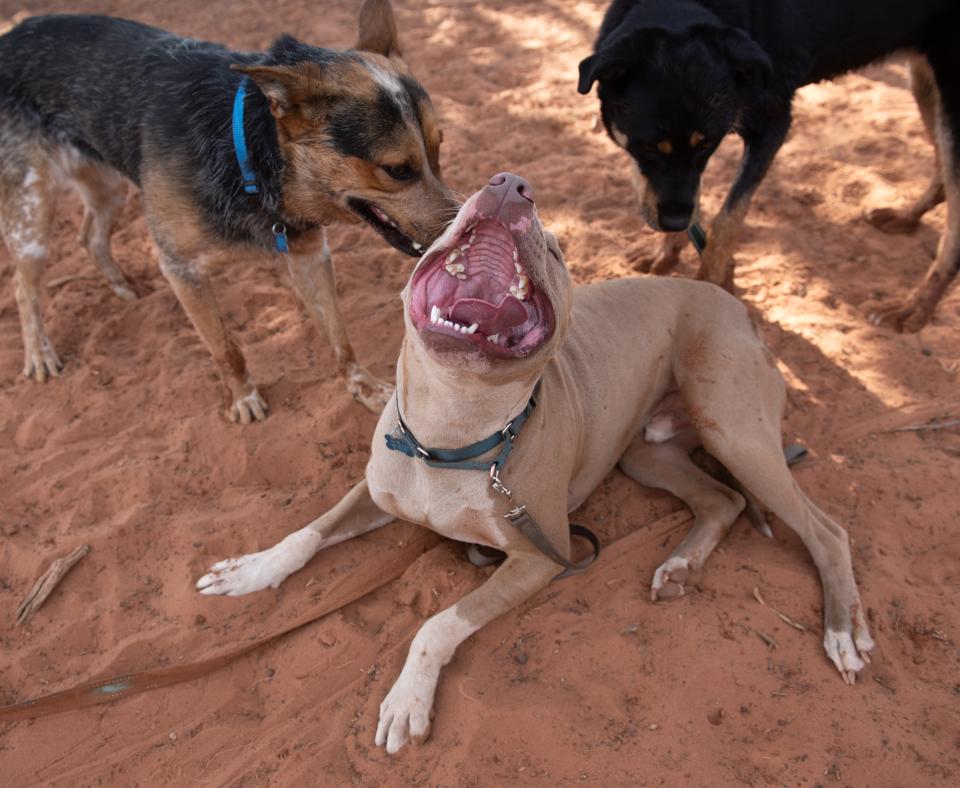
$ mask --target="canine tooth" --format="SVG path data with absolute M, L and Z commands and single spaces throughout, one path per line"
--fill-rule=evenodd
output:
M 499 333 L 497 333 L 493 335 L 490 335 L 486 337 L 487 341 L 494 342 L 494 343 L 498 342 L 500 337 Z
M 470 334 L 471 334 L 475 333 L 478 328 L 479 327 L 477 323 L 472 323 L 469 327 L 465 329 L 465 333 Z
M 439 309 L 437 305 L 433 305 L 430 318 L 432 323 L 437 323 L 440 319 L 440 313 Z

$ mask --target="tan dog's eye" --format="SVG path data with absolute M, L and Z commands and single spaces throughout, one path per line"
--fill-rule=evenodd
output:
M 407 164 L 394 166 L 386 165 L 382 165 L 381 168 L 388 176 L 394 180 L 403 182 L 411 180 L 416 176 L 416 172 Z

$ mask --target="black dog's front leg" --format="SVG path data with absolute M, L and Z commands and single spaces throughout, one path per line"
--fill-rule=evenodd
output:
M 712 226 L 696 278 L 714 283 L 732 292 L 734 267 L 733 254 L 739 241 L 742 226 L 752 197 L 785 139 L 791 123 L 790 111 L 788 107 L 771 117 L 767 116 L 763 124 L 748 128 L 741 132 L 745 145 L 744 154 L 737 177 L 725 201 Z

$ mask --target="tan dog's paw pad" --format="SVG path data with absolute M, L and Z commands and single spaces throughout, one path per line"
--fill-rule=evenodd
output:
M 245 425 L 265 420 L 268 411 L 268 407 L 265 401 L 255 388 L 252 392 L 236 399 L 231 406 L 228 415 L 231 421 L 235 423 L 240 423 Z
M 23 376 L 43 383 L 49 377 L 59 377 L 63 366 L 49 340 L 44 338 L 38 347 L 28 348 L 25 353 L 25 360 L 23 370 Z
M 378 726 L 375 737 L 375 744 L 386 748 L 387 754 L 394 755 L 408 743 L 420 744 L 429 737 L 432 713 L 433 691 L 436 685 L 435 680 L 428 692 L 426 687 L 417 688 L 421 681 L 407 681 L 402 674 L 381 704 Z
M 851 685 L 855 683 L 857 673 L 861 670 L 870 662 L 869 653 L 876 646 L 864 626 L 854 637 L 850 632 L 827 629 L 824 636 L 823 645 L 828 656 L 835 666 L 846 684 Z
M 656 571 L 651 586 L 651 600 L 656 602 L 681 596 L 685 593 L 685 585 L 689 579 L 690 567 L 689 561 L 685 558 L 674 556 L 665 561 Z

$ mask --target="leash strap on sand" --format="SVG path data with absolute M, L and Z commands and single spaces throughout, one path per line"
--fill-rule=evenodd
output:
M 420 554 L 441 541 L 434 533 L 425 531 L 389 553 L 389 566 L 376 561 L 368 562 L 334 585 L 314 609 L 277 631 L 239 646 L 224 653 L 187 664 L 142 671 L 89 681 L 59 692 L 0 707 L 0 724 L 71 711 L 109 702 L 150 690 L 161 688 L 202 677 L 228 665 L 243 656 L 266 645 L 354 602 L 397 578 Z

